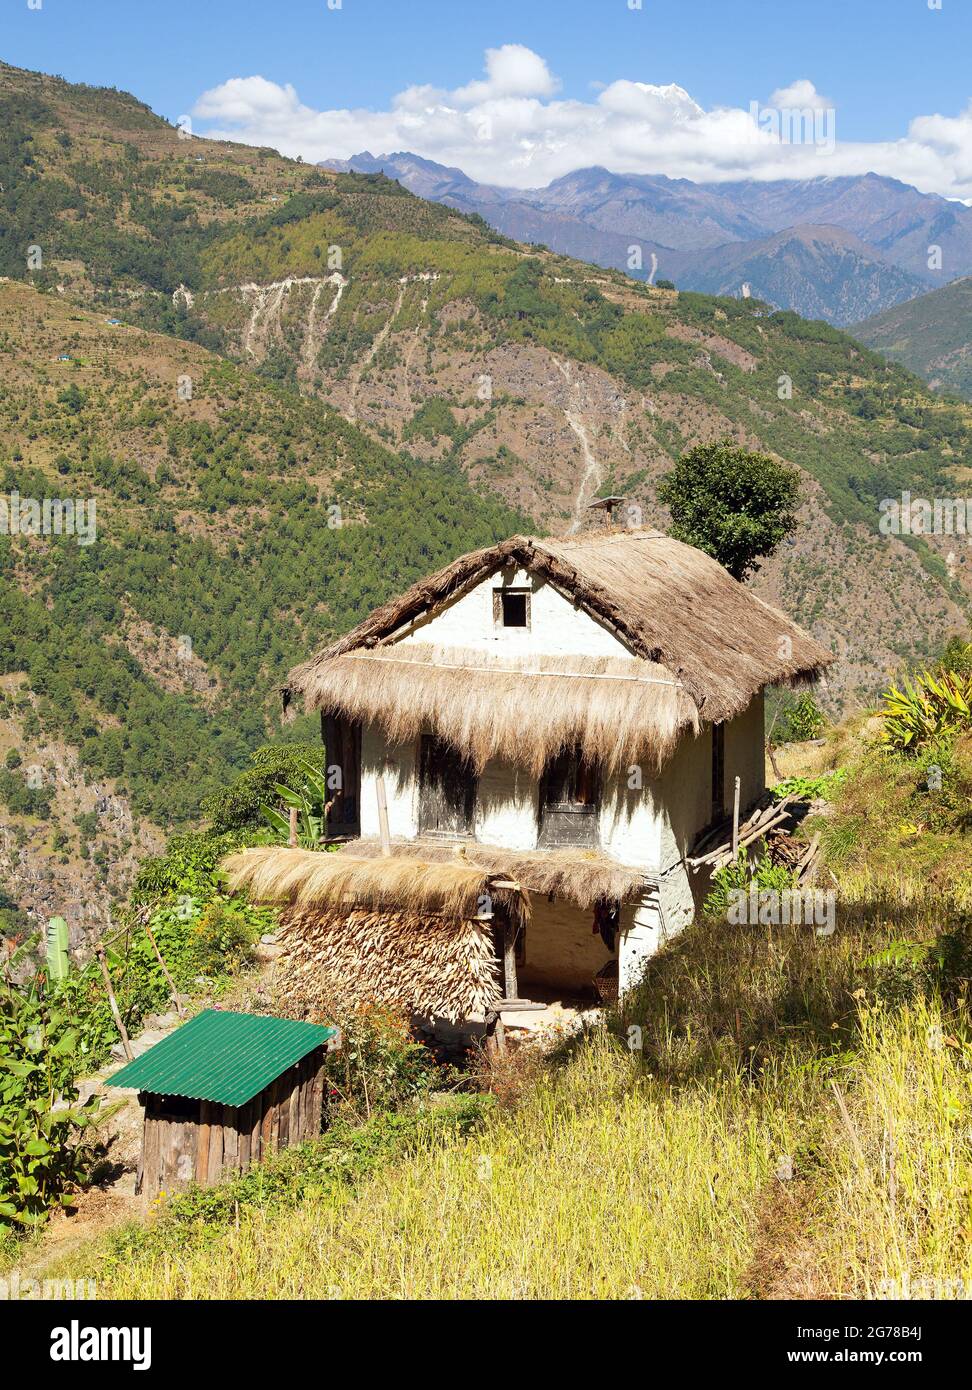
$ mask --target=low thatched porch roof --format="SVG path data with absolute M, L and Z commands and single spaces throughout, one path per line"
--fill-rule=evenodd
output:
M 739 715 L 765 685 L 816 679 L 833 659 L 830 653 L 782 613 L 765 603 L 705 553 L 650 530 L 621 530 L 555 540 L 520 536 L 461 557 L 381 607 L 346 635 L 292 671 L 283 698 L 301 697 L 307 707 L 381 724 L 391 739 L 407 740 L 429 728 L 466 753 L 479 768 L 493 756 L 527 763 L 535 770 L 572 742 L 611 770 L 633 763 L 662 766 L 683 733 Z M 422 641 L 422 627 L 444 607 L 496 573 L 520 568 L 556 589 L 618 639 L 618 657 L 566 657 L 539 653 L 517 660 L 480 649 L 445 647 Z
M 373 857 L 270 845 L 252 848 L 228 856 L 220 863 L 232 892 L 245 888 L 255 901 L 276 903 L 300 909 L 406 913 L 417 917 L 440 916 L 460 920 L 481 917 L 485 899 L 502 908 L 515 925 L 529 917 L 529 897 L 507 874 L 488 870 L 480 864 L 453 856 L 447 860 L 424 860 L 419 856 L 397 854 Z
M 297 1017 L 325 1017 L 333 1004 L 390 1004 L 404 1007 L 428 1018 L 441 1017 L 453 1022 L 485 1015 L 501 997 L 500 972 L 489 911 L 498 912 L 516 931 L 529 920 L 529 895 L 507 875 L 461 859 L 429 860 L 401 854 L 372 857 L 266 845 L 230 855 L 221 862 L 231 890 L 248 889 L 254 899 L 282 906 L 280 939 L 285 951 L 275 964 L 274 985 L 278 997 Z
M 601 852 L 582 848 L 521 851 L 475 843 L 460 846 L 446 842 L 419 839 L 414 841 L 392 841 L 393 855 L 433 861 L 457 862 L 457 848 L 463 852 L 458 862 L 478 865 L 481 872 L 499 874 L 514 880 L 531 893 L 550 895 L 584 910 L 592 909 L 598 901 L 625 901 L 640 897 L 646 885 L 646 871 L 619 863 Z M 381 856 L 381 843 L 376 840 L 357 840 L 346 845 L 346 853 L 358 858 Z

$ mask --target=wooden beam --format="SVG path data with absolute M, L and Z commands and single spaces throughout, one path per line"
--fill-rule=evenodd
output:
M 206 1185 L 208 1178 L 209 1153 L 212 1118 L 212 1104 L 205 1100 L 200 1102 L 200 1120 L 197 1140 L 195 1174 L 196 1182 L 200 1185 Z
M 224 1171 L 231 1176 L 239 1171 L 239 1145 L 238 1114 L 235 1107 L 223 1106 L 221 1110 L 221 1121 L 223 1134 Z
M 376 780 L 376 786 L 382 857 L 387 857 L 391 856 L 391 847 L 388 818 L 386 792 L 383 773 L 379 773 Z

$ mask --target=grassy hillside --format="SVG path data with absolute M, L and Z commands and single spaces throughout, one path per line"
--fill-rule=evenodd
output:
M 72 1198 L 77 1209 L 25 1244 L 0 1228 L 0 1262 L 33 1276 L 94 1279 L 101 1298 L 698 1299 L 963 1298 L 972 1278 L 969 979 L 972 968 L 972 861 L 967 810 L 972 783 L 971 720 L 941 693 L 927 706 L 887 701 L 887 718 L 857 715 L 816 742 L 777 750 L 785 771 L 810 804 L 795 839 L 820 841 L 817 891 L 834 892 L 829 927 L 735 920 L 715 891 L 695 923 L 660 949 L 621 1005 L 541 1048 L 520 1043 L 498 1059 L 471 1051 L 465 1064 L 443 1063 L 392 1009 L 351 1010 L 336 997 L 326 1017 L 343 1028 L 343 1047 L 327 1058 L 328 1123 L 320 1137 L 211 1188 L 162 1194 L 147 1216 L 109 1180 Z M 269 926 L 274 912 L 227 899 L 212 875 L 225 836 L 183 836 L 139 878 L 180 980 L 197 972 L 196 952 L 221 961 L 227 914 L 252 928 L 240 948 Z M 258 1012 L 281 1012 L 272 974 L 224 979 L 221 999 Z M 782 865 L 750 862 L 745 855 L 714 884 L 793 885 Z M 110 1153 L 135 1165 L 139 1126 L 107 1115 L 96 1133 L 120 1136 Z M 972 646 L 952 643 L 940 669 L 969 691 Z M 252 805 L 239 782 L 224 798 L 244 841 Z M 190 885 L 198 923 L 192 932 L 175 909 Z M 88 985 L 110 1039 L 111 1025 L 96 978 Z
M 972 277 L 966 277 L 866 320 L 852 330 L 861 341 L 924 378 L 935 390 L 955 392 L 972 398 Z
M 969 1024 L 961 977 L 968 961 L 968 936 L 941 928 L 942 895 L 895 902 L 892 894 L 841 899 L 838 933 L 825 939 L 804 928 L 730 928 L 710 923 L 693 928 L 653 961 L 643 984 L 619 1013 L 550 1060 L 516 1052 L 505 1066 L 466 1076 L 467 1099 L 421 1093 L 390 1112 L 376 1103 L 349 1128 L 341 1107 L 321 1140 L 217 1189 L 164 1199 L 150 1222 L 120 1223 L 44 1269 L 45 1275 L 95 1278 L 101 1296 L 127 1298 L 558 1299 L 960 1297 L 972 1274 L 968 1225 L 971 1170 L 965 1127 L 969 1104 Z M 375 1078 L 393 1065 L 394 1052 L 374 1057 Z M 490 1086 L 500 1103 L 476 1095 L 477 1084 Z

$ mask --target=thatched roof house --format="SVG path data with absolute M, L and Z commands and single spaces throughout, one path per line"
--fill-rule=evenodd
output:
M 413 586 L 291 673 L 284 698 L 302 697 L 306 706 L 381 724 L 392 739 L 407 739 L 429 727 L 468 754 L 480 769 L 492 757 L 526 757 L 535 771 L 573 738 L 609 767 L 646 758 L 661 766 L 685 731 L 697 732 L 704 722 L 723 722 L 744 711 L 766 684 L 816 679 L 832 656 L 779 611 L 766 604 L 703 552 L 651 530 L 623 530 L 555 540 L 518 537 L 466 555 Z M 514 569 L 548 584 L 619 639 L 618 656 L 556 655 L 538 646 L 511 661 L 511 652 L 441 646 L 428 639 L 433 616 L 498 573 Z M 404 652 L 399 645 L 404 637 L 418 638 Z
M 284 697 L 320 711 L 336 793 L 328 827 L 344 845 L 339 855 L 311 856 L 344 864 L 344 871 L 271 856 L 234 869 L 259 895 L 290 903 L 305 944 L 319 915 L 319 941 L 356 913 L 354 950 L 322 949 L 332 975 L 365 958 L 378 914 L 403 913 L 386 953 L 386 978 L 396 974 L 407 940 L 421 956 L 421 918 L 474 922 L 472 887 L 490 895 L 489 881 L 511 884 L 506 902 L 488 901 L 503 925 L 504 991 L 511 986 L 510 925 L 523 980 L 582 991 L 601 968 L 618 961 L 623 984 L 635 977 L 639 961 L 692 915 L 694 898 L 686 860 L 698 835 L 730 810 L 737 777 L 743 810 L 764 791 L 762 693 L 766 685 L 814 680 L 832 660 L 826 649 L 701 552 L 650 530 L 606 530 L 565 539 L 515 538 L 461 557 L 389 602 L 291 673 Z M 406 987 L 413 1007 L 423 990 L 432 1001 L 435 966 L 425 984 Z M 449 900 L 451 871 L 468 897 Z M 483 998 L 480 974 L 468 997 Z

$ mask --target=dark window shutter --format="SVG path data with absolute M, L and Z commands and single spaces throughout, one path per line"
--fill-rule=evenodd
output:
M 327 836 L 355 836 L 360 834 L 361 752 L 362 727 L 360 722 L 347 720 L 341 716 L 324 716 L 323 724 L 326 758 L 326 773 L 329 786 L 328 799 L 334 798 L 327 819 Z M 340 775 L 340 788 L 331 786 L 336 769 Z
M 540 845 L 547 847 L 561 845 L 596 846 L 599 841 L 600 776 L 597 768 L 583 759 L 580 748 L 574 747 L 563 751 L 548 764 L 541 782 L 540 795 Z
M 470 835 L 473 829 L 476 783 L 474 768 L 461 752 L 434 735 L 422 735 L 420 754 L 420 834 Z

